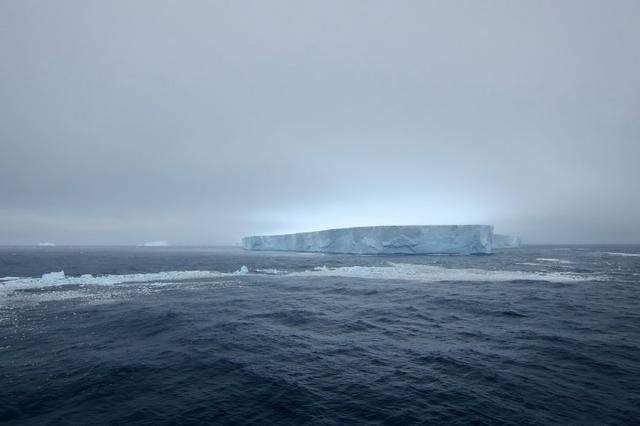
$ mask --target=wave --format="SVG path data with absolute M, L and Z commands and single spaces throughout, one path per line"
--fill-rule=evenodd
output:
M 370 279 L 381 279 L 404 280 L 430 282 L 449 281 L 535 281 L 568 282 L 597 280 L 604 278 L 595 275 L 564 272 L 536 272 L 475 269 L 471 268 L 463 269 L 452 269 L 429 265 L 411 264 L 389 263 L 388 266 L 356 266 L 332 268 L 320 267 L 306 271 L 289 273 L 288 276 L 320 277 L 325 276 Z
M 540 261 L 547 262 L 551 262 L 565 264 L 570 264 L 574 262 L 572 262 L 567 260 L 563 260 L 555 258 L 538 258 L 535 260 Z
M 634 253 L 616 252 L 605 252 L 605 254 L 617 256 L 636 257 L 640 257 L 640 253 Z
M 283 275 L 287 274 L 287 271 L 273 268 L 267 268 L 263 269 L 256 269 L 256 272 L 269 275 Z

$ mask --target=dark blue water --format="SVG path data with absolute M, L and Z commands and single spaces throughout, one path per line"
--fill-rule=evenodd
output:
M 482 256 L 360 256 L 247 252 L 231 248 L 0 248 L 0 420 L 10 424 L 181 423 L 370 423 L 539 424 L 637 424 L 640 420 L 640 246 L 587 246 L 583 247 L 529 247 Z M 66 273 L 40 278 L 42 274 L 62 270 Z M 161 271 L 210 271 L 156 274 Z

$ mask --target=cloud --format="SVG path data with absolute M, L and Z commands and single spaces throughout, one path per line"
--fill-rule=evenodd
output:
M 182 244 L 231 243 L 248 234 L 342 226 L 399 223 L 492 223 L 505 232 L 519 233 L 529 242 L 637 242 L 640 238 L 639 171 L 640 62 L 635 52 L 640 30 L 633 18 L 640 12 L 638 2 L 534 2 L 478 4 L 474 2 L 321 2 L 303 5 L 292 1 L 236 3 L 113 2 L 97 4 L 69 0 L 35 7 L 28 2 L 4 2 L 0 7 L 0 48 L 3 52 L 0 85 L 0 222 L 4 223 L 0 244 L 53 240 L 68 243 L 130 244 L 159 238 Z

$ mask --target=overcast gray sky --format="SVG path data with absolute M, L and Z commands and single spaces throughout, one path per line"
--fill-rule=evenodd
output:
M 168 240 L 176 244 L 233 244 L 246 234 L 288 232 L 355 225 L 493 223 L 497 231 L 519 234 L 529 243 L 640 242 L 640 1 L 269 1 L 50 1 L 0 0 L 0 244 L 31 244 L 47 240 L 62 244 L 135 244 L 151 240 Z

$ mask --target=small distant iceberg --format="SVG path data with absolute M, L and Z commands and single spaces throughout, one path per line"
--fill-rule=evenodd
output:
M 169 246 L 169 242 L 165 240 L 161 240 L 163 241 L 156 241 L 146 242 L 140 245 L 140 246 L 145 247 L 165 247 Z
M 37 244 L 39 245 L 37 246 L 42 247 L 52 247 L 56 246 L 56 244 L 52 242 L 41 242 Z

